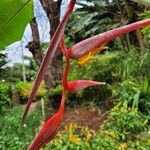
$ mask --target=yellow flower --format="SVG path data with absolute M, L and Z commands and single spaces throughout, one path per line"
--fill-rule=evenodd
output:
M 91 55 L 91 52 L 89 52 L 89 53 L 84 55 L 78 59 L 78 63 L 81 65 L 84 65 L 91 61 L 91 60 L 95 58 Z
M 74 136 L 72 132 L 70 132 L 69 137 L 69 139 L 72 143 L 77 144 L 79 143 L 79 138 L 75 136 Z
M 74 142 L 74 144 L 78 145 L 79 143 L 79 138 L 77 137 L 75 137 Z
M 86 53 L 78 59 L 78 63 L 81 65 L 84 65 L 88 63 L 95 58 L 97 58 L 93 56 L 96 52 L 100 52 L 105 49 L 108 49 L 108 47 L 99 47 L 101 48 L 96 48 L 87 53 Z
M 144 125 L 147 125 L 148 121 L 149 120 L 145 120 L 144 123 Z
M 147 141 L 150 146 L 150 139 L 147 140 L 149 141 Z
M 129 111 L 133 110 L 129 107 L 128 110 Z
M 140 146 L 140 142 L 138 140 L 136 143 L 137 148 L 138 147 Z
M 117 135 L 113 132 L 110 132 L 110 134 L 114 139 L 116 136 Z
M 72 126 L 73 128 L 77 128 L 78 127 L 77 123 L 76 123 L 72 124 Z
M 112 109 L 112 111 L 118 110 L 120 108 L 118 106 L 114 106 Z
M 79 143 L 79 138 L 73 135 L 72 128 L 73 130 L 73 125 L 72 122 L 69 126 L 69 139 L 72 143 L 77 144 Z M 75 124 L 75 126 L 76 126 L 76 125 Z
M 89 141 L 91 137 L 91 134 L 88 132 L 87 131 L 86 137 L 86 141 Z
M 118 75 L 118 73 L 112 72 L 111 73 L 112 77 L 117 77 Z
M 122 143 L 121 146 L 121 150 L 125 150 L 127 148 L 127 144 L 126 143 Z

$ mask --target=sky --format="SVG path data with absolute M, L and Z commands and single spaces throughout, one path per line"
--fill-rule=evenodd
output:
M 6 65 L 11 66 L 13 66 L 14 63 L 22 63 L 22 55 L 31 56 L 32 58 L 32 54 L 29 51 L 29 50 L 25 48 L 28 42 L 32 40 L 30 25 L 28 24 L 23 35 L 23 37 L 21 41 L 16 42 L 12 44 L 7 47 L 6 48 L 5 53 L 7 53 L 9 63 Z M 49 36 L 49 30 L 50 32 L 49 24 L 48 20 L 44 11 L 42 8 L 41 4 L 40 4 L 39 0 L 34 0 L 34 12 L 35 16 L 37 19 L 38 26 L 40 35 L 40 40 L 45 42 L 49 42 L 50 37 Z M 62 3 L 61 12 L 61 16 L 63 16 L 65 10 L 68 2 L 67 0 L 63 0 Z

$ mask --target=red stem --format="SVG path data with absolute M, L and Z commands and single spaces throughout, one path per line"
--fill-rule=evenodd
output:
M 65 70 L 63 76 L 63 80 L 62 78 L 63 82 L 63 87 L 66 91 L 68 88 L 68 76 L 70 68 L 70 62 L 69 58 L 66 57 L 66 63 Z
M 42 80 L 43 80 L 45 73 L 46 72 L 48 67 L 51 63 L 52 61 L 57 48 L 61 40 L 64 33 L 64 29 L 70 15 L 72 11 L 75 4 L 76 0 L 71 0 L 67 8 L 67 10 L 62 20 L 57 28 L 57 29 L 54 34 L 50 44 L 48 50 L 42 63 L 37 76 L 33 86 L 32 89 L 32 90 L 28 99 L 28 102 L 24 112 L 20 127 L 22 126 L 27 115 L 29 109 L 31 105 L 34 98 L 35 98 L 35 94 L 36 94 Z

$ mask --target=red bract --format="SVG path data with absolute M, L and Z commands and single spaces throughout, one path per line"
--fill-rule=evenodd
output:
M 61 125 L 63 115 L 64 111 L 65 94 L 65 93 L 63 90 L 62 94 L 62 98 L 60 108 L 58 112 L 53 116 L 49 119 L 48 120 L 43 126 L 42 128 L 33 141 L 29 147 L 28 150 L 38 150 L 43 146 L 53 139 L 55 137 L 59 130 Z
M 119 36 L 120 36 L 126 33 L 137 29 L 143 27 L 150 25 L 150 19 L 146 19 L 146 20 L 139 21 L 131 24 L 120 27 L 117 28 L 100 34 L 94 36 L 80 42 L 72 46 L 67 52 L 69 54 L 67 54 L 70 59 L 77 59 L 81 57 L 87 53 L 95 49 L 112 40 Z
M 77 80 L 69 82 L 68 81 L 68 85 L 67 89 L 69 92 L 76 93 L 88 87 L 100 85 L 105 85 L 105 82 L 99 82 L 87 80 Z
M 25 109 L 23 117 L 21 123 L 21 127 L 25 119 L 32 102 L 35 97 L 35 95 L 38 89 L 40 84 L 44 77 L 44 75 L 48 67 L 48 66 L 52 61 L 57 48 L 64 33 L 65 26 L 72 11 L 74 7 L 76 0 L 71 0 L 68 6 L 64 16 L 62 20 L 57 28 L 57 30 L 55 32 L 54 36 L 52 37 L 51 44 L 50 44 L 47 52 L 40 68 L 37 76 L 31 91 L 26 108 Z

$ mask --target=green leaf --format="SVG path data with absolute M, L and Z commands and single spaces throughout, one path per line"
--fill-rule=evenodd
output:
M 33 17 L 33 1 L 31 0 L 0 0 L 0 49 L 3 49 L 10 44 L 14 42 L 18 41 L 22 38 L 24 30 L 28 23 Z
M 140 96 L 141 92 L 138 90 L 134 97 L 133 101 L 132 108 L 138 108 L 139 100 L 140 100 Z
M 150 0 L 131 0 L 137 2 L 146 6 L 150 6 Z
M 85 15 L 85 16 L 80 18 L 78 21 L 79 22 L 77 22 L 72 26 L 72 30 L 74 34 L 75 33 L 78 32 L 84 28 L 84 26 L 89 25 L 87 24 L 91 23 L 92 18 L 98 14 L 96 13 L 92 13 Z

